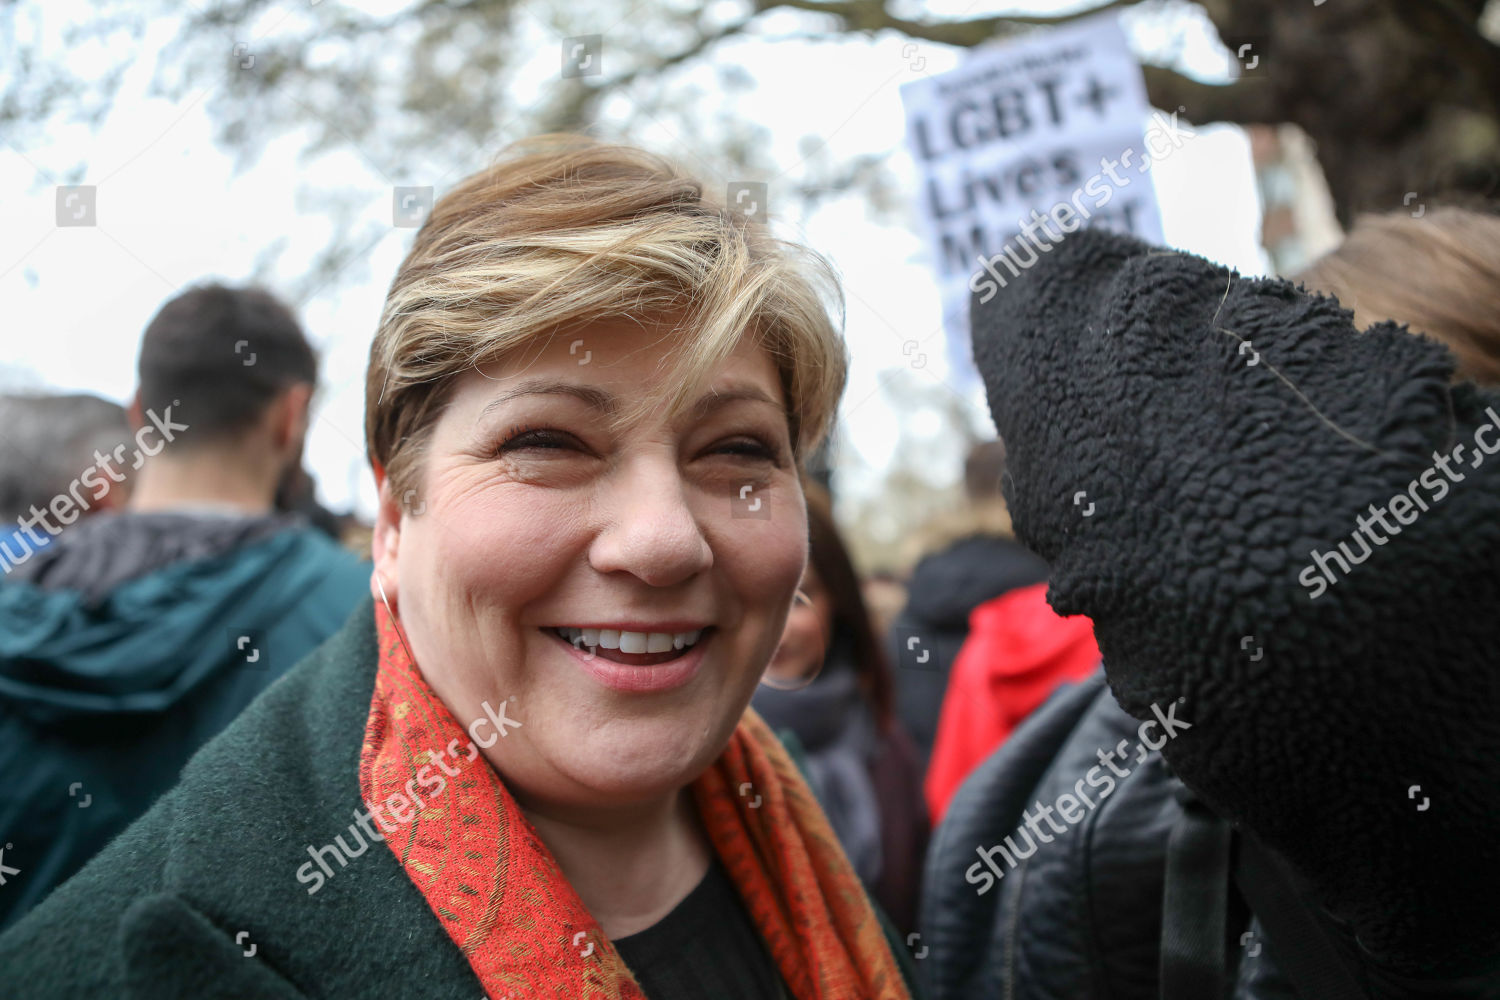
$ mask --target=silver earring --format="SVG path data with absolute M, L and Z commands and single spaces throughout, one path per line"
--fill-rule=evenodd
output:
M 411 664 L 415 666 L 417 662 L 407 641 L 398 617 L 387 596 L 380 573 L 377 571 L 374 578 L 382 600 L 391 619 L 392 626 L 396 633 L 400 642 L 408 657 Z

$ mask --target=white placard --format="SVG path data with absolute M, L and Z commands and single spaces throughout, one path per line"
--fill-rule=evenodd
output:
M 1139 64 L 1131 54 L 1115 14 L 1109 13 L 1007 42 L 979 48 L 956 70 L 907 83 L 901 88 L 909 146 L 921 174 L 919 202 L 943 299 L 946 352 L 955 389 L 975 384 L 968 320 L 970 296 L 977 292 L 987 300 L 1068 233 L 1088 224 L 1117 229 L 1159 244 L 1164 237 L 1149 167 L 1194 134 L 1175 117 L 1151 112 Z

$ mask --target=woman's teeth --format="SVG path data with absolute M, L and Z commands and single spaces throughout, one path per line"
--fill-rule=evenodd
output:
M 637 654 L 646 653 L 657 653 L 688 648 L 698 641 L 702 629 L 682 633 L 640 632 L 585 628 L 558 627 L 554 630 L 566 641 L 575 646 L 601 647 L 607 649 L 617 649 L 623 653 Z

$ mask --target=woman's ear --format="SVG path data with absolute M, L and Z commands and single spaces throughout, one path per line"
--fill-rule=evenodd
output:
M 382 465 L 371 462 L 379 494 L 372 538 L 372 556 L 374 567 L 371 582 L 371 593 L 376 600 L 382 599 L 381 587 L 384 587 L 384 596 L 394 603 L 398 601 L 398 584 L 399 578 L 397 566 L 401 526 L 402 507 L 393 496 L 389 479 Z

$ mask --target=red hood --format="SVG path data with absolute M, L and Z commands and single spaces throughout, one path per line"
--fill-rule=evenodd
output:
M 1020 679 L 1039 673 L 1049 673 L 1061 663 L 1071 663 L 1080 658 L 1091 659 L 1087 669 L 1092 670 L 1100 658 L 1094 639 L 1092 621 L 1085 616 L 1060 617 L 1046 604 L 1047 583 L 1041 583 L 1015 590 L 977 606 L 970 615 L 970 633 L 961 656 L 972 655 L 982 664 L 985 673 L 998 681 L 1004 678 Z
M 1101 661 L 1090 619 L 1084 616 L 1061 617 L 1046 603 L 1046 582 L 1014 590 L 977 606 L 970 616 L 970 633 L 953 664 L 924 789 L 935 826 L 957 788 L 1059 684 L 1080 680 L 1095 672 Z

